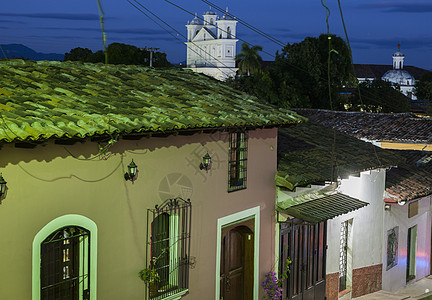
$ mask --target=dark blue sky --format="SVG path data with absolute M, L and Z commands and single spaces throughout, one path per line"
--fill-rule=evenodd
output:
M 432 1 L 418 1 L 408 0 L 390 1 L 368 0 L 340 0 L 352 48 L 354 63 L 391 64 L 391 54 L 397 50 L 397 44 L 401 43 L 401 50 L 405 55 L 405 64 L 432 69 Z M 46 0 L 38 1 L 22 0 L 7 2 L 0 12 L 0 44 L 21 43 L 39 52 L 64 53 L 75 47 L 86 47 L 95 51 L 102 48 L 102 40 L 98 12 L 97 0 L 76 0 L 72 1 Z M 242 0 L 226 1 L 210 0 L 216 5 L 224 8 L 228 6 L 231 13 L 250 24 L 284 43 L 300 42 L 307 36 L 316 36 L 326 32 L 326 13 L 319 0 Z M 140 47 L 149 46 L 157 47 L 168 54 L 168 61 L 179 62 L 185 60 L 186 50 L 184 44 L 159 27 L 125 0 L 101 0 L 105 15 L 105 24 L 107 43 L 118 42 L 136 45 Z M 140 0 L 138 1 L 182 34 L 186 34 L 186 22 L 194 17 L 163 0 Z M 267 53 L 273 54 L 282 47 L 239 24 L 237 33 L 238 37 L 254 45 L 261 45 Z M 337 0 L 332 0 L 327 3 L 330 10 L 330 32 L 344 36 Z M 201 14 L 209 8 L 208 1 L 196 0 L 168 0 L 191 12 Z M 184 38 L 171 29 L 166 29 L 183 42 Z M 263 60 L 271 60 L 272 56 L 262 53 Z

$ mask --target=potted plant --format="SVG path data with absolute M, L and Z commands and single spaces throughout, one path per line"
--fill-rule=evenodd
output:
M 150 268 L 145 268 L 139 272 L 139 276 L 141 280 L 142 280 L 149 286 L 149 290 L 150 296 L 154 295 L 157 293 L 158 289 L 158 285 L 160 281 L 160 278 L 158 273 L 154 269 Z

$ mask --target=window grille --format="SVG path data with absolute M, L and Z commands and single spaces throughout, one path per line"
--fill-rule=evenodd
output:
M 339 291 L 344 291 L 347 287 L 347 258 L 348 236 L 348 221 L 344 221 L 346 222 L 341 223 L 340 234 L 340 248 L 339 269 Z
M 159 277 L 159 282 L 148 284 L 148 292 L 145 299 L 161 299 L 188 289 L 189 279 L 190 238 L 191 226 L 191 204 L 190 200 L 184 200 L 180 198 L 173 199 L 168 199 L 160 206 L 156 205 L 155 209 L 148 209 L 147 214 L 147 223 L 148 227 L 147 238 L 147 253 L 146 257 L 151 259 L 147 263 L 148 268 L 155 270 Z
M 247 168 L 247 136 L 246 132 L 234 132 L 230 134 L 229 149 L 229 163 L 228 172 L 229 170 L 228 179 L 228 190 L 229 192 L 247 188 L 246 187 L 246 182 L 247 178 L 246 174 Z
M 41 300 L 63 300 L 90 299 L 90 232 L 82 227 L 74 226 L 68 226 L 60 229 L 54 232 L 45 239 L 41 244 L 41 292 Z

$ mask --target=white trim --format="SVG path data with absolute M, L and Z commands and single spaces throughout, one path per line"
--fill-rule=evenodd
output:
M 220 270 L 221 248 L 222 236 L 221 238 L 222 228 L 232 224 L 238 223 L 238 221 L 252 217 L 254 218 L 254 261 L 254 281 L 253 300 L 258 300 L 259 288 L 259 248 L 260 226 L 260 205 L 231 215 L 220 218 L 217 221 L 217 234 L 216 257 L 216 290 L 215 299 L 220 300 Z
M 184 289 L 177 293 L 172 295 L 167 296 L 166 294 L 153 299 L 154 300 L 178 300 L 189 291 L 188 289 Z
M 68 215 L 61 216 L 53 220 L 43 227 L 34 237 L 32 247 L 32 300 L 40 300 L 40 246 L 42 241 L 53 232 L 60 228 L 67 226 L 80 226 L 90 231 L 90 275 L 90 300 L 97 300 L 97 226 L 93 221 L 83 216 L 70 214 Z

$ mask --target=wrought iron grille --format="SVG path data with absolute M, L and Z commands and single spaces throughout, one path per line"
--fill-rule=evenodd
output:
M 90 232 L 82 227 L 74 226 L 68 226 L 60 229 L 54 232 L 45 239 L 41 244 L 41 270 L 40 274 L 41 278 L 41 300 L 68 300 L 89 299 L 90 291 Z
M 229 150 L 228 185 L 228 191 L 234 191 L 246 188 L 247 174 L 247 132 L 235 132 L 231 133 L 230 132 Z
M 156 282 L 148 284 L 148 292 L 145 299 L 152 299 L 172 295 L 182 291 L 188 288 L 189 280 L 190 248 L 191 216 L 191 203 L 189 199 L 185 200 L 181 198 L 167 199 L 163 204 L 147 211 L 147 223 L 148 227 L 147 238 L 147 266 L 157 272 L 159 278 Z
M 341 223 L 340 236 L 340 249 L 339 270 L 339 291 L 342 291 L 346 289 L 347 285 L 346 286 L 347 278 L 347 257 L 348 235 L 348 221 L 346 221 Z

